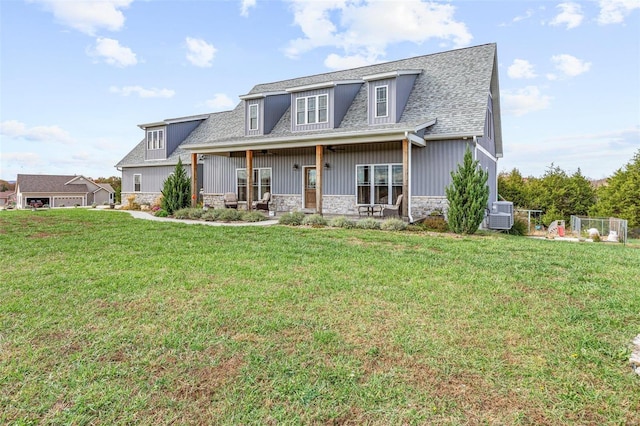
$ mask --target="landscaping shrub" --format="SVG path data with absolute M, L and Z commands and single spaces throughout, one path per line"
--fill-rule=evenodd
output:
M 192 219 L 200 219 L 205 212 L 204 211 L 202 208 L 190 208 L 189 211 L 189 218 Z
M 162 209 L 155 211 L 154 215 L 158 217 L 168 217 L 168 212 L 166 210 Z
M 422 221 L 421 226 L 425 230 L 439 232 L 444 232 L 448 231 L 448 226 L 444 216 L 428 216 Z
M 181 159 L 179 159 L 177 164 L 173 173 L 168 176 L 163 185 L 161 205 L 166 210 L 171 214 L 190 205 L 190 191 L 191 181 L 186 172 L 183 166 Z
M 334 227 L 349 229 L 355 228 L 357 226 L 356 225 L 355 221 L 349 219 L 343 216 L 333 218 L 329 223 L 329 226 Z
M 257 211 L 249 211 L 251 212 L 246 212 L 242 214 L 242 220 L 248 222 L 258 222 L 266 220 L 265 215 Z
M 285 225 L 296 226 L 300 226 L 302 223 L 305 217 L 304 213 L 300 212 L 291 212 L 285 214 L 281 216 L 279 220 L 279 224 Z
M 457 170 L 451 173 L 452 180 L 451 185 L 447 186 L 445 190 L 449 205 L 448 214 L 448 225 L 452 232 L 459 234 L 471 234 L 475 233 L 484 218 L 485 208 L 487 204 L 489 193 L 489 189 L 487 185 L 488 173 L 478 166 L 480 161 L 473 160 L 471 150 L 467 147 L 463 160 L 463 164 L 459 164 Z
M 302 222 L 303 226 L 304 225 L 315 227 L 323 227 L 327 225 L 328 223 L 327 221 L 322 215 L 318 214 L 314 214 L 306 216 L 305 216 Z
M 514 218 L 514 223 L 512 227 L 512 228 L 507 231 L 506 230 L 507 234 L 519 236 L 524 236 L 528 234 L 528 223 L 527 221 L 517 217 Z
M 188 219 L 192 218 L 190 216 L 189 208 L 181 208 L 183 209 L 176 210 L 173 214 L 174 218 L 179 219 Z
M 357 228 L 364 229 L 380 229 L 380 222 L 377 220 L 373 218 L 367 218 L 357 222 Z
M 220 211 L 221 210 L 209 209 L 208 211 L 204 212 L 202 216 L 201 217 L 202 220 L 209 221 L 216 221 L 218 218 Z
M 239 211 L 235 209 L 221 209 L 219 215 L 218 213 L 217 220 L 218 220 L 226 222 L 238 221 L 242 220 L 242 213 Z
M 384 220 L 380 225 L 380 229 L 382 230 L 391 231 L 401 231 L 406 229 L 407 228 L 407 224 L 403 221 L 400 219 L 395 218 L 391 218 L 391 219 Z

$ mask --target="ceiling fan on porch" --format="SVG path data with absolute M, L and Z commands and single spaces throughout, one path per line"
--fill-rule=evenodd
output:
M 327 148 L 328 151 L 333 152 L 341 151 L 345 151 L 346 148 L 344 147 L 339 147 L 328 145 Z
M 262 155 L 276 155 L 278 154 L 271 151 L 267 150 L 262 150 L 258 152 Z

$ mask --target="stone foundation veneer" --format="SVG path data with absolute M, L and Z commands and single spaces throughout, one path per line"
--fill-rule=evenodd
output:
M 411 200 L 412 202 L 412 215 L 414 220 L 416 220 L 428 216 L 433 210 L 439 210 L 444 213 L 445 217 L 448 209 L 448 201 L 445 196 L 413 196 Z
M 138 204 L 147 204 L 152 205 L 161 195 L 161 193 L 147 192 L 148 193 L 138 192 L 121 192 L 121 204 L 125 207 L 128 203 L 128 197 L 135 194 L 135 198 L 134 202 Z
M 334 215 L 358 215 L 358 208 L 355 195 L 323 195 L 323 213 Z M 428 216 L 433 210 L 440 210 L 446 215 L 448 208 L 448 202 L 445 196 L 412 196 L 412 215 L 414 219 L 418 219 Z M 270 205 L 271 209 L 277 212 L 286 212 L 299 211 L 303 210 L 302 201 L 302 196 L 298 194 L 273 194 Z M 204 194 L 204 203 L 209 205 L 214 208 L 224 208 L 224 194 Z M 240 206 L 241 210 L 246 204 L 241 202 Z

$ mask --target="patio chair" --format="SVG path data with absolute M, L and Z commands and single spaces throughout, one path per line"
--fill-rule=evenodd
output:
M 238 202 L 236 194 L 231 192 L 228 192 L 224 194 L 224 204 L 225 208 L 230 208 L 237 209 L 238 207 Z
M 392 206 L 385 206 L 382 210 L 382 216 L 385 217 L 400 217 L 400 210 L 403 197 L 402 193 L 396 198 L 396 203 Z
M 253 205 L 256 210 L 260 210 L 269 211 L 269 204 L 271 196 L 270 192 L 265 192 L 262 199 L 253 203 Z

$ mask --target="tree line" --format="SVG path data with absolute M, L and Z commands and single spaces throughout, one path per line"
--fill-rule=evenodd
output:
M 517 208 L 543 211 L 542 223 L 547 226 L 554 220 L 563 220 L 568 221 L 571 215 L 579 215 L 597 217 L 615 217 L 627 220 L 630 228 L 640 227 L 640 149 L 629 162 L 607 179 L 605 184 L 596 188 L 578 169 L 575 173 L 569 174 L 552 163 L 541 177 L 523 177 L 517 168 L 509 172 L 501 172 L 498 177 L 498 192 L 500 197 L 513 203 Z

